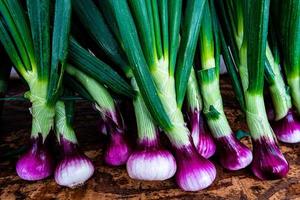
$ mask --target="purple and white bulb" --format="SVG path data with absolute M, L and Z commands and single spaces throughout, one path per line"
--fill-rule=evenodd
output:
M 23 154 L 17 162 L 16 167 L 16 171 L 19 177 L 22 179 L 30 181 L 35 181 L 44 179 L 52 175 L 54 167 L 54 162 L 52 157 L 49 151 L 44 143 L 41 135 L 37 136 L 39 137 L 32 137 L 31 142 L 32 143 L 30 149 L 24 154 Z
M 252 162 L 253 156 L 251 150 L 237 139 L 233 133 L 228 135 L 216 138 L 217 148 L 218 146 L 218 151 L 219 161 L 224 168 L 230 170 L 234 171 L 235 170 L 239 170 L 244 168 L 248 166 Z
M 193 111 L 189 111 L 188 113 L 189 121 L 188 119 L 192 138 L 195 146 L 199 154 L 205 158 L 209 158 L 215 154 L 216 150 L 216 145 L 213 138 L 206 125 L 202 114 L 200 113 L 202 112 L 197 109 L 193 109 Z
M 62 158 L 56 167 L 54 176 L 55 178 L 56 183 L 62 186 L 64 186 L 72 188 L 83 184 L 93 175 L 94 171 L 94 167 L 90 159 L 86 156 L 80 151 L 79 151 L 77 143 L 68 140 L 62 137 L 61 136 L 60 143 L 62 150 L 62 154 L 63 152 Z
M 285 117 L 277 121 L 272 122 L 272 127 L 275 133 L 278 140 L 285 143 L 296 143 L 300 142 L 300 121 L 299 117 L 296 112 L 291 109 L 290 109 Z
M 180 188 L 185 191 L 198 191 L 208 187 L 212 184 L 216 177 L 216 169 L 214 165 L 208 160 L 198 154 L 196 148 L 192 145 L 187 146 L 175 147 L 176 154 L 177 168 L 176 177 L 176 181 Z
M 265 137 L 261 137 L 260 139 L 253 140 L 253 153 L 254 157 L 251 168 L 256 177 L 257 177 L 263 180 L 274 179 L 279 179 L 285 177 L 289 170 L 289 165 L 288 163 L 284 157 L 274 139 L 269 138 Z
M 138 148 L 134 151 L 132 153 L 128 160 L 126 165 L 128 174 L 131 178 L 139 180 L 154 181 L 159 181 L 168 179 L 174 176 L 177 167 L 175 159 L 171 152 L 167 150 L 162 148 L 163 147 L 159 144 L 159 140 L 157 136 L 157 138 L 140 140 L 138 143 Z
M 125 129 L 124 124 L 122 120 L 121 114 L 116 112 L 107 112 L 104 116 L 104 120 L 108 132 L 109 140 L 107 147 L 104 154 L 104 159 L 106 163 L 107 164 L 111 166 L 120 166 L 126 164 L 127 161 L 132 151 L 132 149 L 127 138 L 125 134 Z

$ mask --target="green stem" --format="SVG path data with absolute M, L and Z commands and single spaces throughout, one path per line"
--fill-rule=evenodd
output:
M 60 141 L 60 136 L 63 136 L 64 139 L 68 139 L 67 140 L 72 142 L 73 143 L 78 143 L 74 130 L 71 125 L 68 121 L 66 116 L 67 114 L 65 105 L 63 101 L 59 101 L 56 103 L 55 110 L 55 125 L 56 133 L 58 141 Z
M 182 112 L 177 106 L 175 88 L 175 81 L 174 77 L 169 74 L 168 62 L 162 59 L 158 61 L 157 66 L 151 72 L 155 82 L 158 90 L 158 94 L 166 111 L 166 112 L 170 119 L 173 126 L 170 130 L 165 130 L 172 144 L 178 146 L 186 145 L 190 145 L 190 138 L 189 140 L 190 133 L 185 124 Z
M 48 82 L 44 80 L 38 80 L 35 75 L 31 74 L 32 75 L 30 81 L 28 82 L 30 90 L 24 94 L 25 98 L 29 99 L 31 101 L 32 105 L 31 109 L 30 109 L 32 116 L 32 124 L 31 137 L 35 138 L 36 136 L 37 138 L 39 134 L 41 134 L 44 140 L 45 140 L 50 131 L 53 127 L 54 123 L 55 109 L 54 105 L 52 105 L 48 104 L 47 100 L 47 96 Z
M 207 70 L 203 70 L 199 72 L 200 79 L 200 87 L 202 95 L 204 107 L 203 110 L 205 116 L 206 116 L 209 127 L 214 137 L 217 138 L 225 136 L 232 134 L 232 131 L 230 127 L 224 112 L 223 106 L 222 99 L 219 87 L 219 81 L 216 74 L 215 73 L 215 68 L 211 68 Z
M 250 130 L 251 135 L 254 140 L 260 139 L 262 137 L 266 137 L 270 139 L 275 138 L 273 131 L 268 121 L 263 96 L 259 94 L 253 94 L 249 92 L 245 92 L 246 108 L 247 108 L 246 113 L 247 123 Z
M 144 140 L 148 141 L 152 141 L 157 139 L 157 131 L 156 133 L 157 128 L 155 125 L 150 113 L 147 108 L 141 95 L 140 95 L 138 87 L 136 82 L 134 78 L 131 79 L 132 87 L 136 90 L 136 94 L 137 94 L 133 102 L 135 113 L 138 131 L 138 137 L 139 141 L 143 141 Z
M 201 97 L 199 88 L 195 73 L 194 68 L 192 68 L 190 76 L 187 87 L 187 92 L 186 96 L 187 102 L 189 108 L 195 110 L 193 109 L 197 109 L 199 111 L 201 111 L 203 106 L 202 103 L 202 97 Z
M 279 64 L 275 62 L 271 50 L 267 44 L 266 54 L 267 62 L 269 63 L 273 73 L 272 79 L 274 79 L 269 84 L 269 88 L 274 107 L 275 108 L 276 120 L 279 120 L 286 116 L 286 115 L 291 107 L 291 98 L 286 89 L 284 81 L 281 75 L 280 68 Z
M 70 65 L 67 65 L 66 70 L 67 73 L 75 77 L 85 88 L 93 98 L 98 106 L 98 107 L 103 115 L 105 111 L 115 112 L 115 106 L 113 98 L 111 96 L 105 87 L 104 87 L 92 78 L 87 75 L 81 71 Z
M 294 78 L 289 78 L 289 77 L 287 78 L 288 84 L 290 88 L 293 104 L 296 108 L 299 114 L 300 112 L 300 88 L 299 90 L 300 86 L 300 77 L 298 76 Z

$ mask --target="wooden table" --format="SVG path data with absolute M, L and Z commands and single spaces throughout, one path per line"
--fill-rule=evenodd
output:
M 230 172 L 225 170 L 220 167 L 215 158 L 211 159 L 216 163 L 218 173 L 215 181 L 211 187 L 199 192 L 182 192 L 176 185 L 174 179 L 160 182 L 148 182 L 131 180 L 128 176 L 124 167 L 109 167 L 104 164 L 102 150 L 105 145 L 105 139 L 97 131 L 97 122 L 98 114 L 91 108 L 90 104 L 81 101 L 77 103 L 75 127 L 81 147 L 84 151 L 86 155 L 92 159 L 96 167 L 94 176 L 83 186 L 75 189 L 70 189 L 58 186 L 51 177 L 46 180 L 34 182 L 27 182 L 20 179 L 15 172 L 15 164 L 17 156 L 10 157 L 10 159 L 0 159 L 0 199 L 107 199 L 212 199 L 300 199 L 300 145 L 287 145 L 281 144 L 281 148 L 290 164 L 290 171 L 287 177 L 281 180 L 267 181 L 260 181 L 252 175 L 250 169 L 246 169 L 236 172 Z M 0 128 L 0 153 L 18 149 L 28 142 L 31 124 L 31 117 L 28 111 L 29 103 L 18 101 L 6 102 Z M 234 95 L 228 78 L 224 76 L 221 82 L 222 93 L 224 100 L 225 110 L 231 125 L 234 131 L 241 129 L 247 129 L 244 118 L 233 97 Z M 17 95 L 24 91 L 24 87 L 14 80 L 9 91 L 9 95 Z M 249 143 L 249 139 L 243 139 L 243 142 Z

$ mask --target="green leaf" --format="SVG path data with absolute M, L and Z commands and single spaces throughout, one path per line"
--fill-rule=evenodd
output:
M 2 44 L 13 64 L 18 71 L 23 77 L 26 81 L 28 79 L 27 72 L 25 66 L 24 66 L 16 48 L 12 38 L 11 38 L 9 33 L 4 24 L 3 20 L 0 17 L 0 40 Z
M 37 64 L 37 68 L 38 78 L 41 80 L 48 80 L 50 71 L 50 50 L 51 52 L 50 43 L 50 0 L 27 0 L 27 6 L 30 23 L 32 36 L 34 47 L 35 56 Z
M 98 9 L 94 2 L 91 0 L 73 0 L 73 7 L 80 20 L 87 30 L 93 39 L 109 58 L 111 60 L 118 66 L 121 67 L 126 74 L 129 73 L 128 63 L 124 54 L 113 34 L 110 30 L 102 14 Z M 108 13 L 109 8 L 106 1 L 104 1 L 102 6 L 106 5 L 105 9 L 106 9 Z M 108 17 L 113 17 L 112 15 Z
M 94 102 L 93 98 L 91 96 L 88 92 L 84 87 L 82 84 L 81 84 L 70 75 L 66 73 L 64 76 L 64 80 L 63 83 L 68 89 L 78 93 L 79 95 L 88 100 L 92 102 Z
M 154 27 L 155 36 L 156 48 L 157 55 L 158 59 L 161 59 L 163 55 L 162 52 L 162 47 L 161 34 L 161 30 L 160 26 L 161 26 L 159 17 L 158 4 L 157 0 L 151 0 L 152 7 L 152 11 Z
M 131 9 L 132 16 L 133 16 L 136 27 L 137 32 L 139 36 L 140 45 L 141 45 L 144 55 L 145 58 L 150 69 L 156 67 L 157 61 L 156 49 L 154 27 L 153 23 L 152 14 L 152 9 L 148 9 L 151 5 L 151 1 L 130 0 L 128 3 Z M 149 5 L 148 6 L 147 8 L 147 1 Z
M 245 100 L 243 91 L 242 84 L 240 79 L 234 62 L 229 51 L 223 32 L 220 27 L 219 31 L 221 44 L 221 50 L 226 67 L 229 75 L 230 75 L 234 91 L 237 99 L 243 111 L 244 109 L 245 111 Z
M 29 25 L 27 22 L 27 17 L 25 14 L 24 10 L 20 4 L 19 1 L 15 0 L 6 0 L 2 2 L 0 2 L 1 6 L 0 6 L 2 11 L 1 12 L 6 21 L 7 26 L 10 30 L 11 34 L 14 39 L 16 43 L 23 60 L 23 62 L 26 68 L 26 70 L 30 70 L 36 66 L 34 55 L 34 51 L 33 44 L 29 27 Z M 3 4 L 4 2 L 5 6 Z
M 55 7 L 54 21 L 52 39 L 51 67 L 50 72 L 48 90 L 48 102 L 55 103 L 60 93 L 61 84 L 65 66 L 65 63 L 67 58 L 68 48 L 69 36 L 71 17 L 71 0 L 56 0 Z
M 138 35 L 133 19 L 129 10 L 126 0 L 117 0 L 119 1 L 110 0 L 116 19 L 124 47 L 126 53 L 133 70 L 134 75 L 144 100 L 151 114 L 154 119 L 164 130 L 168 130 L 172 128 L 171 122 L 168 116 L 158 95 L 157 89 L 155 85 L 154 81 L 151 76 L 147 63 L 143 54 L 142 48 L 139 42 Z M 123 22 L 126 21 L 126 23 Z
M 178 55 L 178 59 L 176 65 L 176 86 L 177 104 L 181 109 L 185 96 L 187 85 L 194 59 L 195 52 L 199 35 L 201 21 L 202 13 L 205 2 L 205 0 L 188 0 L 186 6 L 181 40 Z
M 164 58 L 168 60 L 169 58 L 169 27 L 168 8 L 168 0 L 159 0 L 158 3 L 161 26 L 161 28 L 162 34 L 161 32 L 162 42 L 163 54 Z
M 73 39 L 71 38 L 69 48 L 69 54 L 70 60 L 77 68 L 85 73 L 89 76 L 93 78 L 100 83 L 104 84 L 115 92 L 129 97 L 134 97 L 135 93 L 129 84 L 116 72 L 109 66 L 100 60 L 83 48 Z
M 247 90 L 251 93 L 257 93 L 262 95 L 263 91 L 264 73 L 264 69 L 266 53 L 267 36 L 268 30 L 268 26 L 269 10 L 270 0 L 252 0 L 250 6 L 247 30 L 249 31 L 246 33 L 247 41 L 247 54 L 248 58 L 247 60 L 249 85 Z
M 300 13 L 300 1 L 296 0 L 280 0 L 279 3 L 280 13 L 278 13 L 278 18 L 275 20 L 279 22 L 280 29 L 279 27 L 280 40 L 279 40 L 283 50 L 282 52 L 284 57 L 284 67 L 288 78 L 292 78 L 299 77 L 300 71 Z
M 169 66 L 170 76 L 173 76 L 175 71 L 177 56 L 179 45 L 180 37 L 179 37 L 182 9 L 182 0 L 173 0 L 168 2 L 169 6 L 169 46 Z

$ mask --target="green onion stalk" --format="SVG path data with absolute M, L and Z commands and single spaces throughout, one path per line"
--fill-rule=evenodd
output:
M 252 151 L 238 140 L 230 127 L 224 112 L 221 94 L 220 92 L 219 81 L 220 58 L 219 41 L 216 24 L 215 15 L 211 14 L 213 8 L 214 9 L 212 1 L 205 3 L 204 14 L 205 20 L 202 21 L 199 40 L 200 57 L 201 63 L 201 68 L 198 72 L 201 92 L 203 97 L 204 107 L 203 111 L 213 136 L 217 144 L 219 160 L 223 167 L 230 170 L 238 170 L 247 167 L 252 161 Z
M 116 21 L 119 39 L 127 57 L 143 99 L 152 117 L 156 122 L 166 133 L 174 148 L 177 165 L 176 179 L 178 184 L 183 190 L 190 191 L 196 191 L 207 187 L 214 181 L 216 174 L 216 170 L 213 164 L 198 154 L 192 141 L 190 132 L 185 124 L 181 108 L 184 98 L 195 52 L 203 8 L 205 1 L 199 0 L 188 0 L 182 17 L 181 13 L 183 6 L 181 1 L 124 1 L 126 0 L 117 1 L 109 0 L 108 2 L 112 9 L 113 16 Z M 183 19 L 181 38 L 179 38 L 181 19 Z
M 270 23 L 269 27 L 270 29 L 269 39 L 269 43 L 267 43 L 266 53 L 265 72 L 265 78 L 268 85 L 274 108 L 275 114 L 275 119 L 269 118 L 274 121 L 272 121 L 272 126 L 277 137 L 279 141 L 290 143 L 294 143 L 299 142 L 299 122 L 298 118 L 292 108 L 291 98 L 288 90 L 285 84 L 280 67 L 280 59 L 279 50 L 274 30 L 274 24 Z M 232 22 L 231 24 L 233 28 L 232 29 L 225 28 L 228 33 L 229 43 L 232 53 L 240 72 L 244 74 L 243 76 L 247 75 L 247 69 L 246 65 L 247 61 L 247 57 L 246 52 L 247 44 L 245 40 L 243 42 L 244 32 L 244 21 L 245 19 L 243 11 L 243 6 L 241 2 L 233 4 L 232 6 L 224 4 L 220 6 L 225 15 L 225 9 L 229 10 L 228 15 L 236 15 L 234 24 Z M 244 78 L 243 88 L 246 88 L 247 82 Z M 233 12 L 232 8 L 236 9 L 236 13 Z M 237 23 L 236 27 L 233 25 Z M 225 26 L 226 22 L 223 25 Z M 230 27 L 229 25 L 226 27 Z
M 274 13 L 273 17 L 275 21 L 279 23 L 279 27 L 275 30 L 279 37 L 279 42 L 282 49 L 283 61 L 283 66 L 288 84 L 290 89 L 293 104 L 297 111 L 299 115 L 300 111 L 300 58 L 299 60 L 300 54 L 300 19 L 299 13 L 300 11 L 300 2 L 295 0 L 291 0 L 283 1 L 279 0 L 272 2 L 275 8 L 280 9 L 280 13 Z
M 283 79 L 281 72 L 279 56 L 279 51 L 276 40 L 275 33 L 270 28 L 271 33 L 269 34 L 270 42 L 272 48 L 267 44 L 266 58 L 265 69 L 265 74 L 266 80 L 268 84 L 274 107 L 275 113 L 275 120 L 271 124 L 276 135 L 278 140 L 282 142 L 289 143 L 296 143 L 300 142 L 300 122 L 296 112 L 292 108 L 291 97 Z
M 221 38 L 222 51 L 229 64 L 227 67 L 231 68 L 231 73 L 237 73 L 234 69 L 233 63 L 237 66 L 245 99 L 245 110 L 248 126 L 252 137 L 253 145 L 253 154 L 252 171 L 259 179 L 274 179 L 283 177 L 287 174 L 289 167 L 287 162 L 280 150 L 277 143 L 276 138 L 268 121 L 264 102 L 263 91 L 264 85 L 265 65 L 268 60 L 268 54 L 266 57 L 267 45 L 267 38 L 270 0 L 259 1 L 255 0 L 250 2 L 230 1 L 224 5 L 224 2 L 220 2 L 221 14 L 220 18 L 223 24 L 224 34 L 222 30 L 219 31 Z M 230 46 L 232 57 L 234 62 L 230 61 L 228 46 Z M 235 38 L 235 41 L 229 40 L 230 37 Z M 225 27 L 225 24 L 229 24 L 231 27 Z M 236 36 L 242 34 L 242 38 Z M 230 9 L 224 10 L 225 6 Z
M 74 101 L 57 101 L 55 109 L 56 113 L 55 118 L 55 129 L 56 135 L 60 145 L 61 151 L 60 159 L 55 169 L 54 177 L 57 184 L 68 187 L 72 188 L 83 184 L 93 175 L 94 171 L 94 167 L 90 159 L 82 153 L 78 147 L 78 142 L 73 128 L 74 108 Z
M 135 96 L 133 98 L 133 105 L 136 118 L 138 138 L 137 141 L 137 148 L 134 149 L 127 162 L 127 172 L 131 178 L 141 180 L 164 180 L 172 177 L 176 171 L 176 163 L 173 155 L 167 150 L 160 145 L 159 129 L 151 115 L 142 96 L 131 68 L 129 66 L 128 61 L 123 50 L 120 42 L 119 31 L 114 20 L 111 18 L 112 14 L 112 9 L 108 1 L 102 1 L 99 3 L 100 11 L 97 7 L 94 2 L 90 0 L 84 1 L 75 0 L 74 3 L 74 9 L 80 20 L 87 30 L 95 42 L 110 60 L 123 71 L 127 79 L 129 79 L 132 87 L 135 92 Z
M 108 165 L 115 166 L 125 165 L 131 153 L 131 147 L 125 134 L 126 130 L 122 115 L 117 105 L 108 90 L 104 85 L 103 87 L 104 82 L 98 82 L 97 80 L 83 72 L 83 68 L 87 69 L 88 68 L 97 67 L 97 65 L 110 69 L 110 67 L 87 51 L 80 46 L 75 40 L 71 40 L 69 52 L 70 58 L 72 64 L 68 64 L 66 68 L 67 74 L 77 81 L 89 95 L 89 99 L 94 103 L 96 110 L 98 110 L 101 115 L 101 117 L 105 124 L 109 135 L 109 143 L 106 149 L 104 157 L 105 161 Z M 114 83 L 118 85 L 118 82 Z
M 216 151 L 216 145 L 212 136 L 209 130 L 206 122 L 203 115 L 203 105 L 199 87 L 194 69 L 192 68 L 190 77 L 188 81 L 186 96 L 186 102 L 188 122 L 188 125 L 191 132 L 191 136 L 198 152 L 201 155 L 205 158 L 208 158 L 214 155 Z
M 26 153 L 18 160 L 16 168 L 18 175 L 23 179 L 33 181 L 43 179 L 51 175 L 53 171 L 53 160 L 49 152 L 44 144 L 45 139 L 54 125 L 55 107 L 60 92 L 62 76 L 65 68 L 65 61 L 67 56 L 68 40 L 70 26 L 71 10 L 71 1 L 67 0 L 55 1 L 51 7 L 50 0 L 27 0 L 25 5 L 18 0 L 0 0 L 0 40 L 14 66 L 20 75 L 27 83 L 29 87 L 29 91 L 25 93 L 25 97 L 31 101 L 32 105 L 30 110 L 32 115 L 32 122 L 31 137 L 32 145 L 27 153 Z M 49 19 L 53 9 L 53 20 Z

